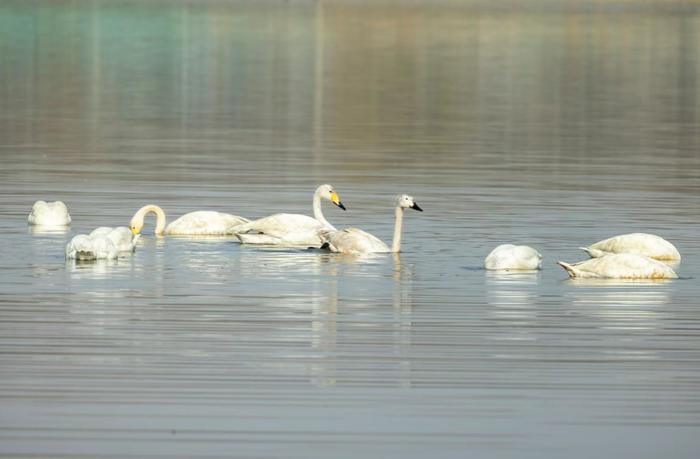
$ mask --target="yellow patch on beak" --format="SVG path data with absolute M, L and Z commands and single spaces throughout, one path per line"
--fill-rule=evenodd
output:
M 133 235 L 135 235 L 139 234 L 139 231 L 134 227 L 132 227 L 130 228 Z
M 337 193 L 337 192 L 334 191 L 330 193 L 330 194 L 332 202 L 337 205 L 340 203 L 340 199 Z

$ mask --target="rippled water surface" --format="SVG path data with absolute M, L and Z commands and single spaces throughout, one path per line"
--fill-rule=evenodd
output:
M 289 457 L 696 458 L 700 447 L 700 244 L 698 229 L 700 178 L 700 17 L 694 4 L 678 2 L 531 2 L 527 7 L 479 2 L 88 2 L 10 2 L 0 3 L 0 455 L 4 457 L 251 457 Z M 389 241 L 393 224 L 392 201 L 397 193 L 411 193 L 426 212 L 406 212 L 402 254 L 360 259 L 305 250 L 250 248 L 227 238 L 154 238 L 150 220 L 134 256 L 113 262 L 66 263 L 62 249 L 72 235 L 103 225 L 126 225 L 137 207 L 153 201 L 173 217 L 198 209 L 220 210 L 252 218 L 283 211 L 310 213 L 311 192 L 319 183 L 333 183 L 349 211 L 325 205 L 326 218 L 338 226 L 360 226 Z M 584 259 L 580 247 L 616 233 L 650 231 L 671 240 L 683 255 L 678 281 L 650 283 L 571 282 L 554 261 Z M 529 243 L 545 255 L 541 273 L 502 276 L 481 270 L 484 255 L 502 242 Z M 30 232 L 25 218 L 36 199 L 62 199 L 74 218 L 68 233 Z

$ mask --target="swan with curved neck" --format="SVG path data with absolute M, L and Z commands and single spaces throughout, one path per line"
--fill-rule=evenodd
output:
M 154 232 L 157 235 L 228 235 L 232 234 L 235 227 L 241 224 L 249 222 L 249 220 L 242 217 L 229 214 L 212 211 L 199 211 L 191 212 L 182 216 L 169 224 L 166 224 L 166 215 L 162 208 L 154 204 L 150 204 L 142 207 L 135 213 L 130 222 L 130 229 L 135 234 L 140 234 L 143 228 L 145 217 L 149 214 L 153 213 L 156 217 L 156 226 Z
M 262 218 L 234 228 L 234 233 L 242 243 L 265 245 L 286 246 L 313 246 L 318 247 L 323 243 L 319 234 L 320 230 L 336 230 L 327 220 L 322 213 L 321 200 L 328 200 L 343 210 L 346 210 L 337 193 L 331 185 L 325 184 L 320 186 L 315 190 L 312 201 L 313 217 L 300 214 L 291 214 L 281 213 Z
M 339 253 L 359 254 L 370 253 L 392 252 L 396 253 L 400 252 L 401 245 L 403 216 L 405 209 L 412 209 L 418 211 L 423 211 L 411 196 L 407 195 L 400 195 L 396 202 L 395 212 L 395 221 L 392 245 L 391 248 L 379 239 L 371 234 L 357 228 L 349 228 L 341 230 L 325 230 L 321 232 L 324 243 L 323 247 L 331 251 Z

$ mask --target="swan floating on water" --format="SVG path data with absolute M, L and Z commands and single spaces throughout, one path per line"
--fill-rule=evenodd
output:
M 422 212 L 422 210 L 411 196 L 403 194 L 396 200 L 395 215 L 395 224 L 393 240 L 391 248 L 379 239 L 371 234 L 357 228 L 349 228 L 341 230 L 337 230 L 333 229 L 329 230 L 325 229 L 320 232 L 323 242 L 323 247 L 333 252 L 341 253 L 354 254 L 391 252 L 400 252 L 403 213 L 405 209 L 410 208 Z
M 195 211 L 186 214 L 166 225 L 166 215 L 162 208 L 156 205 L 150 204 L 144 206 L 137 211 L 130 221 L 130 229 L 135 234 L 140 234 L 143 228 L 145 216 L 153 212 L 156 216 L 156 225 L 154 233 L 157 235 L 195 235 L 199 236 L 218 235 L 228 235 L 233 234 L 234 228 L 238 225 L 249 222 L 248 219 L 239 216 L 213 211 Z
M 522 245 L 518 246 L 511 244 L 503 244 L 498 246 L 485 258 L 484 267 L 488 270 L 537 270 L 541 269 L 542 255 L 531 247 Z
M 323 184 L 316 189 L 313 196 L 313 217 L 300 214 L 290 214 L 284 213 L 276 214 L 237 226 L 233 229 L 235 234 L 241 243 L 286 246 L 310 246 L 319 247 L 323 242 L 319 233 L 323 229 L 336 230 L 324 217 L 321 206 L 321 198 L 330 201 L 342 210 L 346 210 L 337 193 L 331 185 Z
M 67 259 L 87 260 L 108 259 L 115 259 L 135 250 L 135 244 L 140 235 L 135 235 L 126 227 L 119 227 L 115 228 L 107 227 L 100 227 L 92 231 L 89 235 L 81 234 L 74 237 L 66 246 L 65 253 Z
M 572 264 L 559 261 L 558 264 L 564 268 L 572 278 L 625 279 L 674 279 L 678 277 L 672 268 L 661 262 L 642 255 L 630 253 L 620 253 L 607 255 Z
M 598 242 L 587 247 L 580 248 L 585 251 L 593 258 L 601 257 L 613 253 L 632 253 L 649 257 L 656 260 L 667 261 L 680 261 L 681 256 L 677 249 L 671 243 L 660 237 L 652 234 L 642 233 L 632 233 L 612 237 Z
M 135 244 L 139 237 L 139 234 L 135 235 L 126 227 L 98 227 L 89 234 L 89 237 L 98 237 L 105 236 L 110 239 L 120 253 L 133 252 L 135 249 Z
M 48 202 L 40 200 L 34 203 L 31 211 L 28 217 L 28 223 L 31 225 L 58 226 L 67 226 L 72 222 L 67 207 L 62 201 Z

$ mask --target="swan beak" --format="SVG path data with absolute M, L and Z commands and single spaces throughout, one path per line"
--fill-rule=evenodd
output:
M 337 192 L 334 191 L 330 193 L 331 201 L 337 206 L 343 210 L 346 210 L 345 206 L 344 206 L 340 200 L 338 195 Z
M 417 211 L 423 212 L 422 211 L 424 210 L 418 206 L 417 203 L 414 202 L 412 206 L 410 207 L 413 209 Z
M 139 234 L 139 230 L 138 232 L 135 228 L 131 228 L 131 231 L 133 235 L 137 235 Z

